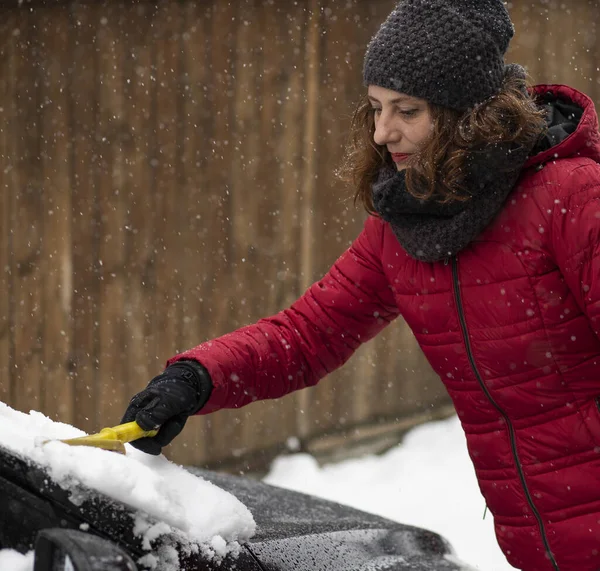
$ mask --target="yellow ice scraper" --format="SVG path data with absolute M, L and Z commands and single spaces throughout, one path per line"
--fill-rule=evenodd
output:
M 156 435 L 159 430 L 153 430 L 145 431 L 134 421 L 112 427 L 103 428 L 99 433 L 86 436 L 69 439 L 59 440 L 62 442 L 74 446 L 90 446 L 125 454 L 125 449 L 124 444 L 144 437 L 152 437 Z

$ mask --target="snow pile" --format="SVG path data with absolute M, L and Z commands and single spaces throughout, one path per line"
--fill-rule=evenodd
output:
M 5 549 L 0 551 L 0 569 L 4 571 L 32 571 L 34 566 L 34 555 L 32 551 L 25 555 L 13 550 Z
M 255 522 L 249 510 L 232 495 L 160 456 L 156 457 L 145 454 L 126 444 L 127 456 L 90 447 L 72 446 L 56 441 L 45 441 L 85 436 L 84 432 L 70 425 L 55 422 L 38 412 L 21 413 L 0 402 L 0 445 L 45 467 L 56 483 L 71 493 L 71 499 L 75 504 L 83 501 L 80 484 L 126 504 L 136 510 L 134 530 L 142 539 L 146 548 L 150 550 L 150 541 L 163 534 L 174 535 L 190 545 L 191 550 L 196 546 L 209 556 L 222 557 L 239 549 L 239 542 L 247 540 L 255 532 Z M 0 569 L 13 570 L 21 569 L 14 561 L 19 558 L 16 553 L 6 550 L 0 552 Z M 159 567 L 168 568 L 159 560 L 145 559 Z M 24 571 L 32 566 L 23 566 Z

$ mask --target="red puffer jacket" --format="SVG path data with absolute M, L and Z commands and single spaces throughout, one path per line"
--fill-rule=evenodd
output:
M 599 571 L 600 567 L 600 145 L 597 117 L 591 100 L 571 88 L 550 85 L 536 87 L 538 93 L 550 92 L 581 107 L 584 111 L 576 131 L 554 147 L 531 158 L 503 210 L 475 242 L 447 262 L 422 263 L 407 256 L 387 224 L 370 216 L 362 233 L 325 276 L 288 309 L 275 316 L 203 344 L 174 358 L 194 358 L 209 370 L 215 387 L 203 414 L 225 407 L 239 407 L 258 399 L 275 398 L 312 384 L 345 362 L 359 345 L 372 337 L 401 313 L 451 396 L 464 429 L 480 487 L 494 518 L 498 540 L 510 563 L 523 571 Z

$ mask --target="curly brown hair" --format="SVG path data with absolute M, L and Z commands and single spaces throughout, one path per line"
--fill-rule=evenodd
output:
M 523 88 L 524 80 L 508 76 L 499 93 L 483 103 L 465 112 L 429 104 L 433 124 L 432 133 L 417 154 L 411 156 L 407 163 L 406 182 L 408 192 L 419 199 L 428 199 L 435 195 L 435 200 L 443 203 L 468 200 L 470 196 L 463 183 L 466 162 L 472 150 L 492 143 L 508 143 L 530 147 L 546 130 L 545 114 Z M 355 188 L 354 202 L 361 202 L 368 213 L 374 214 L 372 187 L 383 165 L 395 166 L 386 147 L 378 145 L 374 142 L 375 125 L 373 107 L 365 94 L 357 106 L 352 119 L 349 144 L 342 164 L 336 175 Z

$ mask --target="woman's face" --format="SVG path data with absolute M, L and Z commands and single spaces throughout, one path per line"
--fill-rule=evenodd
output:
M 368 89 L 368 97 L 374 110 L 375 131 L 374 136 L 374 141 L 377 145 L 386 146 L 399 171 L 406 167 L 403 164 L 407 156 L 418 151 L 420 147 L 430 135 L 432 127 L 432 122 L 428 104 L 425 100 L 414 97 L 382 87 L 371 85 Z

